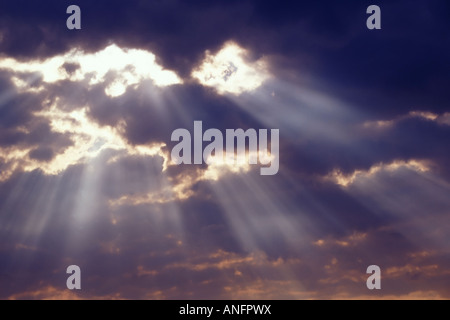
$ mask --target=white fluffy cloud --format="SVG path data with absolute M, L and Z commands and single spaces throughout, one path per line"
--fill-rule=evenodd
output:
M 206 56 L 199 67 L 192 72 L 192 76 L 196 79 L 203 85 L 215 88 L 219 94 L 229 93 L 238 95 L 244 92 L 251 91 L 261 86 L 263 82 L 269 78 L 269 74 L 267 70 L 267 63 L 263 58 L 252 62 L 247 59 L 248 52 L 233 42 L 227 42 L 220 51 L 214 55 L 206 50 Z

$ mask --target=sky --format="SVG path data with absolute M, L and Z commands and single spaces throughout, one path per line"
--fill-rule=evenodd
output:
M 444 0 L 350 1 L 165 0 L 139 1 L 0 0 L 0 299 L 450 299 L 450 146 L 450 3 Z M 195 121 L 202 121 L 203 129 L 279 130 L 279 153 L 268 155 L 280 163 L 275 175 L 260 175 L 261 164 L 214 162 L 176 165 L 171 158 L 173 131 L 181 127 L 193 133 Z M 67 6 L 74 4 L 81 8 L 81 30 L 66 28 Z M 374 4 L 381 8 L 381 30 L 368 30 L 366 7 Z M 68 290 L 66 268 L 72 264 L 81 268 L 81 290 Z M 380 266 L 381 289 L 369 290 L 366 285 L 369 265 Z

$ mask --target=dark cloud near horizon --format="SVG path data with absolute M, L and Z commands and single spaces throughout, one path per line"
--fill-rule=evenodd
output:
M 424 274 L 421 281 L 409 282 L 409 276 L 418 278 L 427 266 L 439 265 L 438 271 L 448 265 L 447 256 L 439 253 L 417 262 L 407 256 L 435 247 L 433 242 L 446 235 L 430 237 L 449 222 L 445 212 L 449 201 L 443 197 L 437 202 L 434 194 L 432 198 L 420 186 L 426 179 L 409 177 L 415 193 L 415 202 L 428 206 L 423 200 L 434 202 L 435 207 L 425 213 L 422 207 L 410 210 L 405 206 L 405 216 L 399 218 L 393 210 L 382 214 L 371 201 L 372 197 L 368 194 L 351 200 L 348 195 L 338 190 L 315 190 L 309 187 L 291 192 L 300 199 L 301 206 L 294 205 L 292 212 L 272 212 L 259 209 L 265 203 L 252 200 L 264 196 L 245 186 L 253 179 L 264 178 L 257 175 L 233 176 L 200 188 L 212 196 L 207 200 L 194 197 L 186 201 L 157 205 L 123 206 L 111 211 L 118 219 L 118 225 L 112 225 L 105 202 L 97 203 L 87 221 L 76 228 L 74 211 L 80 199 L 67 191 L 79 192 L 84 170 L 82 166 L 74 166 L 58 177 L 46 176 L 37 171 L 16 176 L 0 186 L 0 191 L 10 212 L 9 216 L 2 215 L 1 276 L 9 278 L 2 290 L 2 297 L 40 287 L 43 279 L 47 285 L 58 287 L 64 282 L 65 265 L 72 263 L 80 264 L 84 271 L 84 289 L 81 295 L 86 297 L 108 295 L 120 291 L 123 298 L 142 298 L 146 289 L 153 288 L 167 292 L 174 286 L 178 289 L 172 293 L 172 298 L 184 298 L 186 292 L 193 292 L 195 298 L 207 298 L 208 294 L 219 297 L 225 295 L 222 287 L 233 284 L 229 277 L 237 270 L 248 276 L 243 281 L 257 280 L 251 275 L 256 272 L 265 279 L 284 279 L 280 268 L 294 268 L 289 279 L 301 281 L 307 290 L 319 290 L 321 297 L 340 293 L 344 286 L 355 293 L 364 294 L 353 281 L 346 283 L 345 276 L 350 272 L 363 272 L 366 266 L 375 262 L 385 270 L 410 264 L 426 267 L 423 271 L 418 267 L 405 274 L 403 281 L 386 281 L 385 289 L 394 294 L 436 288 L 429 280 L 431 275 Z M 246 236 L 252 238 L 266 258 L 253 261 L 254 266 L 243 263 L 254 251 L 237 241 L 236 229 L 231 219 L 247 231 Z M 231 216 L 222 206 L 234 193 L 215 195 L 211 192 L 231 185 L 245 200 L 247 207 L 242 207 Z M 183 222 L 183 232 L 178 232 L 175 224 L 157 220 L 155 214 L 160 210 L 168 217 L 173 205 L 179 208 Z M 271 189 L 268 183 L 269 191 L 274 191 L 274 197 L 288 209 L 291 185 L 282 190 Z M 55 193 L 56 201 L 50 212 L 46 208 L 45 195 L 36 196 L 36 188 Z M 286 229 L 277 230 L 276 223 L 282 217 L 302 227 L 291 233 Z M 392 183 L 395 178 L 388 176 L 379 176 L 379 182 L 397 189 Z M 362 242 L 351 243 L 351 236 L 357 233 L 367 233 Z M 329 278 L 340 281 L 340 289 L 320 281 Z M 230 268 L 217 269 L 216 263 L 233 261 Z M 427 229 L 418 231 L 415 219 L 426 222 Z M 330 270 L 321 268 L 337 258 L 338 263 Z M 47 221 L 44 233 L 37 232 L 36 227 L 42 225 L 43 218 Z M 300 257 L 300 265 L 289 265 L 288 260 Z M 324 246 L 318 247 L 312 243 L 319 239 L 325 239 Z M 406 191 L 401 205 L 407 204 L 410 192 Z M 201 281 L 213 281 L 214 287 L 205 287 Z M 270 265 L 280 259 L 287 263 L 274 267 Z M 22 186 L 20 195 L 12 193 L 18 185 Z M 216 256 L 218 248 L 224 252 L 224 257 Z M 33 236 L 28 230 L 33 225 L 36 232 Z M 341 245 L 338 241 L 349 241 L 349 245 Z M 257 227 L 252 219 L 256 219 L 262 224 Z M 182 240 L 183 244 L 177 248 L 177 240 Z M 273 180 L 273 186 L 281 186 Z M 266 218 L 273 223 L 265 224 Z M 261 181 L 252 181 L 262 186 Z

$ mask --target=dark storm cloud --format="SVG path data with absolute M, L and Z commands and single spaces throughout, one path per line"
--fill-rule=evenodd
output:
M 441 161 L 444 159 L 448 160 L 450 157 L 450 153 L 445 146 L 450 136 L 450 126 L 437 123 L 438 122 L 417 118 L 411 118 L 400 122 L 392 128 L 387 130 L 377 137 L 372 138 L 371 141 L 367 141 L 366 148 L 373 151 L 369 154 L 374 159 L 378 158 L 385 163 L 388 158 L 407 159 L 415 158 L 422 159 L 428 159 Z
M 175 69 L 184 75 L 188 74 L 206 49 L 215 50 L 227 40 L 233 39 L 254 50 L 257 55 L 267 54 L 280 56 L 286 68 L 296 67 L 298 74 L 314 72 L 319 80 L 325 79 L 330 86 L 340 83 L 339 89 L 345 89 L 353 97 L 353 87 L 362 87 L 373 92 L 370 97 L 375 99 L 381 89 L 400 96 L 402 100 L 433 102 L 443 107 L 442 98 L 448 98 L 441 84 L 447 84 L 448 65 L 445 61 L 449 50 L 447 38 L 449 28 L 447 14 L 450 10 L 446 1 L 398 1 L 394 2 L 382 1 L 377 3 L 382 9 L 382 31 L 369 32 L 365 26 L 367 15 L 364 10 L 372 3 L 368 1 L 346 1 L 337 3 L 333 1 L 307 2 L 253 1 L 118 1 L 76 2 L 82 9 L 82 31 L 69 31 L 65 26 L 67 1 L 47 1 L 40 3 L 24 1 L 2 3 L 3 39 L 1 45 L 2 51 L 11 56 L 43 57 L 66 51 L 76 45 L 96 51 L 111 41 L 127 46 L 146 48 L 156 53 L 166 67 Z M 25 33 L 29 41 L 20 41 Z M 435 93 L 435 97 L 426 99 L 429 93 Z M 383 107 L 383 111 L 388 112 L 391 105 Z M 298 58 L 305 57 L 307 64 Z M 400 111 L 397 105 L 394 110 Z
M 209 128 L 217 128 L 221 130 L 228 128 L 240 128 L 259 127 L 259 125 L 246 114 L 241 111 L 227 98 L 219 96 L 211 90 L 194 84 L 177 85 L 163 88 L 159 88 L 153 85 L 151 81 L 145 81 L 135 88 L 128 88 L 127 92 L 120 96 L 111 98 L 104 93 L 105 84 L 100 84 L 87 92 L 88 113 L 91 118 L 100 124 L 115 127 L 119 125 L 121 121 L 125 121 L 125 128 L 123 135 L 132 144 L 144 144 L 154 142 L 163 142 L 172 145 L 170 138 L 173 131 L 178 128 L 186 128 L 193 133 L 193 125 L 195 120 L 203 121 L 205 130 Z
M 69 112 L 73 110 L 78 109 L 82 107 L 87 103 L 88 99 L 88 93 L 91 93 L 93 96 L 96 92 L 95 87 L 91 89 L 88 83 L 90 79 L 84 79 L 81 81 L 76 81 L 64 80 L 58 81 L 54 83 L 50 83 L 46 84 L 46 89 L 48 101 L 48 105 L 54 104 L 57 98 L 61 102 L 58 104 L 58 108 L 65 111 Z
M 215 51 L 227 40 L 234 40 L 252 51 L 257 56 L 268 55 L 273 64 L 272 72 L 295 79 L 299 76 L 316 88 L 342 98 L 353 104 L 368 118 L 390 117 L 405 113 L 416 107 L 438 112 L 445 110 L 450 97 L 447 89 L 450 84 L 447 75 L 450 71 L 447 59 L 450 52 L 447 37 L 450 27 L 446 15 L 450 10 L 445 1 L 398 1 L 394 3 L 385 1 L 377 3 L 382 9 L 382 31 L 369 31 L 365 26 L 367 1 L 347 1 L 343 2 L 323 1 L 311 3 L 264 1 L 187 1 L 144 2 L 140 1 L 118 1 L 76 2 L 82 9 L 82 31 L 69 31 L 65 26 L 65 9 L 71 3 L 63 1 L 47 1 L 39 4 L 27 1 L 2 3 L 3 40 L 0 44 L 1 51 L 10 56 L 16 57 L 41 58 L 64 52 L 74 47 L 80 47 L 92 51 L 99 50 L 111 42 L 130 47 L 145 48 L 155 53 L 164 67 L 175 70 L 184 77 L 188 76 L 194 66 L 199 63 L 205 50 Z M 139 135 L 130 131 L 132 138 Z M 28 41 L 21 41 L 26 34 Z
M 55 155 L 61 154 L 68 147 L 73 145 L 73 142 L 69 133 L 59 133 L 53 132 L 48 122 L 48 119 L 37 119 L 32 123 L 26 125 L 30 132 L 25 140 L 27 145 L 38 145 L 39 147 L 30 152 L 30 157 L 40 160 L 47 161 L 53 159 Z
M 2 90 L 0 98 L 0 128 L 13 128 L 25 124 L 32 116 L 32 112 L 40 110 L 42 98 L 40 95 L 31 93 L 18 94 L 17 90 L 11 81 L 12 74 L 4 71 L 2 71 L 0 75 L 0 82 Z
M 11 78 L 17 74 L 11 72 L 1 71 L 1 79 L 2 91 L 0 101 L 0 146 L 4 147 L 13 146 L 21 148 L 36 147 L 30 154 L 31 158 L 44 161 L 51 160 L 55 154 L 59 153 L 72 144 L 69 134 L 57 133 L 52 130 L 48 119 L 33 114 L 42 110 L 47 106 L 44 102 L 46 97 L 45 93 L 18 92 L 16 87 L 11 82 Z M 36 85 L 36 81 L 41 77 L 39 75 L 27 73 L 18 73 L 18 77 L 26 80 L 32 78 L 28 82 L 31 88 Z
M 389 164 L 396 160 L 427 159 L 435 162 L 439 169 L 446 173 L 448 167 L 444 164 L 450 159 L 450 154 L 446 145 L 450 138 L 450 126 L 426 119 L 420 118 L 407 118 L 384 128 L 373 129 L 356 126 L 342 128 L 341 132 L 346 131 L 350 139 L 346 142 L 341 143 L 334 141 L 333 136 L 322 138 L 309 137 L 298 142 L 288 141 L 281 145 L 280 153 L 284 156 L 280 160 L 282 169 L 290 170 L 290 168 L 300 176 L 317 175 L 322 176 L 328 174 L 334 169 L 339 169 L 345 173 L 351 173 L 356 170 L 367 170 L 380 163 Z
M 29 156 L 32 159 L 44 161 L 48 161 L 52 159 L 54 155 L 54 153 L 52 149 L 43 147 L 44 148 L 37 148 L 30 151 Z
M 298 280 L 307 292 L 302 297 L 332 297 L 341 293 L 365 295 L 365 267 L 378 263 L 389 281 L 382 285 L 389 294 L 404 294 L 420 290 L 435 290 L 448 297 L 448 255 L 443 244 L 448 243 L 448 154 L 449 126 L 421 118 L 406 118 L 378 131 L 361 126 L 367 120 L 392 120 L 416 109 L 441 113 L 448 109 L 449 91 L 448 3 L 441 1 L 378 1 L 382 9 L 382 31 L 368 31 L 365 25 L 367 1 L 318 1 L 314 2 L 244 1 L 77 1 L 82 10 L 82 31 L 68 31 L 65 26 L 67 1 L 12 1 L 0 3 L 0 51 L 4 55 L 24 60 L 49 57 L 78 47 L 94 52 L 111 42 L 130 47 L 145 48 L 155 53 L 163 66 L 187 77 L 207 49 L 215 51 L 227 40 L 234 40 L 252 51 L 253 58 L 268 56 L 271 72 L 280 79 L 253 93 L 230 99 L 192 82 L 159 89 L 148 80 L 128 89 L 122 96 L 111 98 L 103 90 L 118 75 L 110 71 L 104 83 L 88 86 L 88 79 L 43 84 L 41 74 L 14 74 L 34 87 L 45 86 L 42 93 L 19 93 L 11 81 L 12 72 L 0 74 L 0 146 L 31 147 L 30 158 L 46 162 L 72 144 L 71 135 L 52 132 L 49 120 L 33 114 L 59 99 L 58 107 L 68 112 L 86 105 L 89 118 L 101 125 L 116 128 L 132 145 L 165 142 L 170 153 L 170 135 L 175 128 L 192 130 L 193 120 L 202 120 L 205 128 L 262 128 L 267 124 L 258 117 L 265 110 L 250 108 L 264 101 L 275 106 L 268 115 L 281 134 L 280 172 L 269 180 L 256 172 L 227 174 L 218 181 L 198 181 L 192 186 L 193 196 L 187 199 L 158 203 L 111 204 L 112 200 L 156 192 L 166 185 L 188 182 L 204 172 L 206 166 L 176 166 L 163 173 L 161 156 L 137 156 L 107 149 L 89 163 L 71 166 L 54 176 L 39 171 L 17 172 L 0 184 L 0 298 L 48 286 L 65 289 L 66 265 L 77 264 L 83 268 L 83 297 L 108 296 L 119 292 L 123 298 L 249 298 L 252 289 L 268 294 L 258 298 L 283 297 L 274 287 L 283 288 Z M 400 159 L 427 159 L 437 165 L 436 172 L 419 173 L 406 168 L 359 178 L 346 189 L 322 178 L 336 167 L 347 173 Z M 295 100 L 295 94 L 303 96 L 309 87 L 331 98 L 305 108 L 316 99 Z M 64 64 L 60 68 L 70 75 L 78 69 L 78 64 Z M 277 98 L 261 95 L 265 89 L 275 92 Z M 283 81 L 294 82 L 283 93 Z M 0 158 L 0 170 L 11 167 Z M 340 100 L 341 105 L 325 105 Z M 253 105 L 246 102 L 259 98 Z

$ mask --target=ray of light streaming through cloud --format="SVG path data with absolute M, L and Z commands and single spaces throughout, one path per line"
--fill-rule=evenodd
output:
M 62 2 L 29 2 L 22 7 L 13 1 L 0 3 L 0 299 L 449 299 L 449 278 L 450 171 L 449 48 L 446 30 L 450 29 L 447 4 L 444 0 L 421 2 L 381 1 L 382 29 L 367 28 L 367 5 L 330 1 L 280 3 L 275 1 L 206 1 L 196 4 L 179 1 L 79 1 L 82 28 L 68 29 L 66 8 Z M 366 285 L 368 265 L 380 266 L 382 289 L 370 290 Z M 67 266 L 81 267 L 82 289 L 66 288 Z

